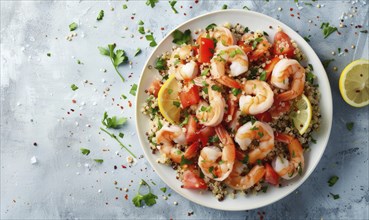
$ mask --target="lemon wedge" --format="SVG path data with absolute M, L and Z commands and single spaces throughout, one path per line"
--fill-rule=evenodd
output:
M 363 107 L 369 104 L 369 60 L 359 59 L 361 60 L 355 60 L 345 67 L 341 74 L 339 81 L 339 88 L 341 95 L 345 102 L 354 107 Z
M 178 124 L 179 122 L 181 109 L 180 108 L 179 91 L 180 87 L 178 82 L 175 77 L 172 73 L 167 80 L 160 89 L 158 93 L 158 104 L 160 112 L 167 121 L 173 124 Z
M 291 118 L 295 127 L 299 132 L 302 136 L 305 133 L 309 126 L 311 122 L 312 116 L 312 107 L 310 102 L 308 98 L 303 94 L 301 96 L 297 98 L 293 105 L 292 110 L 290 114 L 290 118 Z

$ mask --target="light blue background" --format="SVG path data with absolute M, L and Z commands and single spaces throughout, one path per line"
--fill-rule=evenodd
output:
M 180 14 L 173 14 L 168 1 L 160 1 L 154 9 L 145 5 L 145 1 L 110 1 L 106 2 L 84 1 L 39 2 L 33 1 L 1 1 L 1 219 L 81 219 L 142 218 L 179 219 L 183 218 L 198 219 L 257 219 L 262 215 L 267 219 L 368 219 L 369 194 L 368 181 L 368 107 L 357 109 L 349 106 L 341 98 L 338 88 L 338 79 L 343 67 L 356 58 L 368 58 L 368 35 L 358 31 L 368 29 L 368 18 L 369 8 L 366 1 L 322 1 L 312 2 L 313 6 L 306 5 L 300 0 L 299 7 L 292 1 L 224 1 L 180 1 L 175 5 Z M 146 59 L 153 49 L 137 30 L 139 20 L 143 20 L 145 29 L 151 29 L 158 43 L 172 29 L 190 18 L 221 8 L 224 3 L 230 8 L 242 9 L 246 5 L 252 10 L 277 18 L 299 32 L 303 36 L 311 35 L 310 44 L 322 60 L 335 59 L 326 70 L 331 84 L 334 106 L 334 117 L 331 137 L 323 157 L 313 174 L 300 188 L 279 202 L 257 210 L 237 212 L 225 212 L 202 207 L 187 200 L 168 189 L 167 194 L 172 193 L 168 200 L 161 199 L 163 194 L 159 189 L 166 186 L 153 171 L 145 158 L 139 159 L 134 167 L 122 169 L 121 165 L 127 165 L 126 159 L 127 153 L 119 148 L 116 142 L 99 131 L 100 123 L 104 111 L 129 117 L 128 125 L 120 130 L 125 133 L 124 143 L 132 145 L 132 149 L 138 156 L 142 154 L 135 131 L 134 114 L 134 97 L 129 94 L 131 85 L 138 82 L 140 72 Z M 113 42 L 126 51 L 132 63 L 132 68 L 126 65 L 119 68 L 126 77 L 127 82 L 123 84 L 115 72 L 108 58 L 100 55 L 96 46 L 104 46 Z M 155 182 L 154 191 L 160 198 L 154 207 L 136 208 L 131 202 L 141 178 Z M 339 28 L 340 35 L 335 33 L 324 40 L 320 26 L 323 21 L 339 27 L 339 17 L 347 12 L 346 28 Z M 71 42 L 64 39 L 70 34 L 68 25 L 74 21 L 78 23 L 77 35 Z M 334 174 L 341 179 L 332 187 L 328 187 L 327 181 Z M 103 21 L 96 21 L 96 17 L 101 8 L 106 12 Z M 92 151 L 88 157 L 80 153 L 80 147 L 88 148 Z M 132 108 L 128 106 L 128 101 L 118 98 L 124 93 L 133 104 Z M 347 53 L 337 56 L 338 47 L 348 49 Z M 355 123 L 352 132 L 346 129 L 347 121 Z M 328 196 L 330 192 L 340 195 L 340 199 L 334 200 Z M 104 158 L 104 163 L 100 165 L 94 162 L 92 158 Z M 138 57 L 132 57 L 138 47 L 143 51 Z M 80 88 L 74 93 L 69 86 L 74 83 Z M 34 155 L 39 161 L 34 166 L 29 161 Z M 122 4 L 127 4 L 128 9 L 122 10 Z M 363 29 L 356 29 L 355 25 L 363 25 Z M 118 189 L 129 188 L 128 193 Z M 78 59 L 82 61 L 83 65 L 76 64 Z M 186 213 L 194 211 L 190 218 Z M 122 111 L 116 104 L 124 106 Z M 335 65 L 339 71 L 332 70 Z M 128 201 L 123 197 L 128 194 Z M 74 105 L 72 99 L 78 101 Z

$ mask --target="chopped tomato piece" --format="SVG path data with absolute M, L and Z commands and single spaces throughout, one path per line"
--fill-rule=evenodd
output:
M 207 189 L 207 186 L 204 180 L 198 175 L 193 171 L 191 170 L 186 170 L 183 175 L 183 181 L 182 179 L 183 187 L 183 188 L 190 189 Z
M 197 151 L 199 147 L 199 143 L 200 142 L 196 141 L 190 145 L 185 152 L 184 156 L 187 160 L 188 159 L 195 157 L 197 153 Z
M 291 39 L 287 34 L 282 31 L 278 31 L 274 37 L 273 50 L 274 55 L 283 55 L 287 57 L 288 58 L 292 58 L 295 56 L 294 53 L 295 47 L 293 47 L 291 40 Z
M 238 107 L 238 102 L 236 98 L 233 94 L 231 94 L 227 97 L 229 97 L 227 101 L 228 109 L 227 111 L 225 120 L 229 122 L 233 120 Z M 231 116 L 231 117 L 229 120 L 228 117 Z
M 186 140 L 189 145 L 197 140 L 198 140 L 196 132 L 197 132 L 197 123 L 195 118 L 192 114 L 191 116 L 190 114 L 188 124 L 186 126 Z
M 288 101 L 281 101 L 276 98 L 275 98 L 274 102 L 271 108 L 268 112 L 270 113 L 272 118 L 277 118 L 284 114 L 285 113 L 289 112 L 291 108 L 291 103 Z
M 152 81 L 152 82 L 147 90 L 148 92 L 156 97 L 158 96 L 158 93 L 161 87 L 161 85 L 160 80 L 156 80 Z
M 261 113 L 254 116 L 260 121 L 265 122 L 270 122 L 272 121 L 272 117 L 270 112 L 263 112 L 265 113 Z
M 202 38 L 200 39 L 199 52 L 199 57 L 198 61 L 201 63 L 206 63 L 210 62 L 211 58 L 213 57 L 215 45 L 213 40 L 208 38 Z
M 265 180 L 269 183 L 276 186 L 279 184 L 279 176 L 269 163 L 266 163 L 265 166 L 266 169 Z
M 199 50 L 198 46 L 192 46 L 193 54 L 195 57 L 198 53 L 198 49 Z
M 209 136 L 210 137 L 214 135 L 215 135 L 215 131 L 213 127 L 207 127 L 205 126 L 197 132 L 198 136 L 198 138 L 201 142 L 204 147 L 208 142 L 209 140 Z
M 188 91 L 184 91 L 179 94 L 179 95 L 183 108 L 185 108 L 192 105 L 197 104 L 200 100 L 199 91 L 198 86 L 194 85 L 192 85 L 192 86 Z
M 252 46 L 248 44 L 247 45 L 244 41 L 240 40 L 237 42 L 238 47 L 239 45 L 243 51 L 247 54 L 248 54 L 253 51 Z
M 279 57 L 274 57 L 270 62 L 270 63 L 265 66 L 265 70 L 267 75 L 266 76 L 266 81 L 268 81 L 275 66 L 280 60 Z

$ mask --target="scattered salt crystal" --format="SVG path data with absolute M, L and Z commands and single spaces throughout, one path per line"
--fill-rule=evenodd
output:
M 35 156 L 33 156 L 30 160 L 31 164 L 36 164 L 37 162 L 37 160 Z
M 82 101 L 80 104 L 83 106 L 87 105 L 86 104 L 86 103 Z
M 103 191 L 100 189 L 99 188 L 98 193 L 101 193 Z
M 118 155 L 119 155 L 119 151 L 116 151 L 115 154 Z
M 106 80 L 104 79 L 102 79 L 102 83 L 106 83 Z
M 98 104 L 95 102 L 94 101 L 92 105 L 95 106 Z
M 35 38 L 31 36 L 30 38 L 29 36 L 29 40 L 32 42 L 36 41 L 35 40 Z
M 90 165 L 87 163 L 86 162 L 84 166 L 87 168 L 89 168 Z
M 80 173 L 78 172 L 76 172 L 76 175 L 80 175 Z
M 79 123 L 77 122 L 74 123 L 76 124 L 74 125 L 79 126 Z
M 17 106 L 21 106 L 21 103 L 19 102 L 16 103 Z

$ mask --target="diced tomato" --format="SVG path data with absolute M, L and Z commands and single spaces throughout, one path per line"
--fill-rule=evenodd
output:
M 179 96 L 182 104 L 183 108 L 185 108 L 192 105 L 197 104 L 200 100 L 199 91 L 198 86 L 194 85 L 192 85 L 192 87 L 187 91 L 180 92 Z
M 266 171 L 265 178 L 266 182 L 267 182 L 273 185 L 277 186 L 279 183 L 279 176 L 269 163 L 266 163 L 265 165 Z
M 276 98 L 275 97 L 274 102 L 271 108 L 268 112 L 270 113 L 272 118 L 277 118 L 284 114 L 285 113 L 289 112 L 291 108 L 291 103 L 288 101 L 281 101 Z
M 237 111 L 238 106 L 238 102 L 236 98 L 233 94 L 231 94 L 227 97 L 229 97 L 227 101 L 228 109 L 226 115 L 226 121 L 233 121 L 232 120 L 234 119 L 236 111 Z M 231 116 L 230 120 L 228 118 L 228 116 Z
M 193 54 L 195 57 L 198 53 L 198 49 L 199 50 L 198 46 L 192 46 Z
M 280 61 L 279 57 L 274 57 L 270 62 L 270 63 L 265 66 L 265 70 L 267 75 L 266 76 L 266 80 L 268 81 L 270 77 L 275 65 Z
M 291 42 L 291 39 L 287 34 L 282 31 L 278 31 L 274 37 L 273 50 L 274 55 L 283 55 L 287 57 L 288 58 L 292 58 L 294 57 L 294 53 L 295 47 L 294 48 Z
M 200 142 L 196 141 L 194 142 L 189 146 L 185 152 L 184 156 L 187 160 L 188 159 L 195 157 L 197 153 L 197 151 L 199 147 L 199 143 Z
M 272 117 L 270 112 L 263 112 L 265 113 L 261 113 L 254 116 L 260 121 L 265 122 L 270 122 L 272 121 Z
M 207 127 L 205 126 L 197 132 L 198 136 L 198 139 L 201 141 L 202 145 L 203 146 L 204 146 L 208 143 L 209 139 L 209 137 L 213 136 L 214 134 L 215 136 L 215 131 L 213 127 Z
M 188 144 L 190 144 L 198 140 L 196 132 L 197 132 L 197 124 L 196 120 L 194 116 L 190 115 L 189 118 L 188 124 L 186 126 L 186 140 Z
M 247 54 L 253 51 L 252 46 L 248 44 L 247 45 L 244 41 L 240 40 L 237 42 L 238 47 L 239 45 L 243 51 Z
M 193 171 L 191 170 L 186 170 L 183 175 L 183 181 L 182 179 L 183 187 L 183 188 L 190 189 L 207 189 L 207 186 L 204 180 L 198 175 Z
M 160 80 L 156 80 L 152 81 L 152 82 L 147 90 L 148 92 L 156 97 L 158 96 L 158 93 L 161 87 L 161 85 Z
M 199 57 L 198 61 L 201 63 L 206 63 L 210 62 L 211 58 L 213 57 L 214 51 L 214 42 L 212 39 L 206 38 L 202 38 L 200 39 L 199 52 Z

